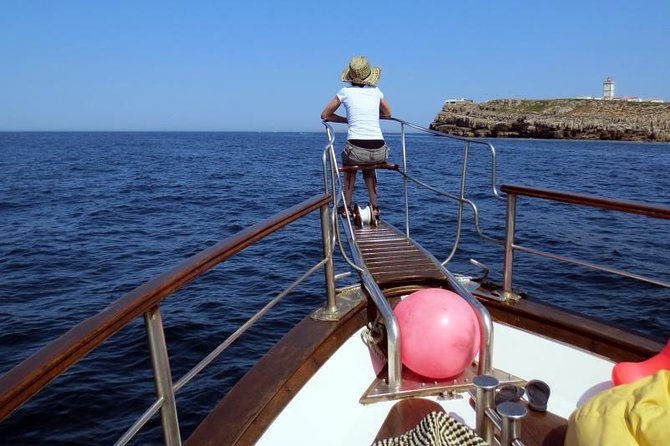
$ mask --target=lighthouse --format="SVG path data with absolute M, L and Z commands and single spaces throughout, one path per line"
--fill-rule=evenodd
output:
M 603 83 L 603 99 L 608 100 L 614 99 L 615 87 L 615 81 L 611 78 L 613 77 L 607 77 L 607 78 Z

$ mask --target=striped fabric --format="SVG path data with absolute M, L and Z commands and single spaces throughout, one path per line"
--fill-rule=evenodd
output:
M 415 428 L 399 436 L 385 439 L 376 442 L 371 446 L 487 446 L 486 442 L 472 430 L 448 415 L 444 412 L 433 411 L 423 418 Z

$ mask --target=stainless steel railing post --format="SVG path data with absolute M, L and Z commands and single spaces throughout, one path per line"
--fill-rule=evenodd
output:
M 401 146 L 402 150 L 403 172 L 404 197 L 405 201 L 404 205 L 405 211 L 405 227 L 406 235 L 409 239 L 410 235 L 409 205 L 409 197 L 408 188 L 409 180 L 407 176 L 407 165 L 406 146 L 405 125 L 401 121 Z
M 335 286 L 335 278 L 333 256 L 333 251 L 331 243 L 330 218 L 329 208 L 327 204 L 320 207 L 320 213 L 322 237 L 324 258 L 326 262 L 324 266 L 325 281 L 327 293 L 327 298 L 326 313 L 332 314 L 337 312 Z
M 516 194 L 507 194 L 507 200 L 506 223 L 506 230 L 505 245 L 503 269 L 503 294 L 512 294 L 512 279 L 513 267 L 514 245 L 516 210 Z
M 162 402 L 160 410 L 161 421 L 165 445 L 170 446 L 181 446 L 181 441 L 178 418 L 167 349 L 163 328 L 160 307 L 157 306 L 144 313 L 144 317 L 152 363 L 157 396 Z
M 402 383 L 401 339 L 399 325 L 390 304 L 387 300 L 374 279 L 367 269 L 361 276 L 364 285 L 370 294 L 384 321 L 387 336 L 388 366 L 388 385 L 390 390 L 394 392 L 400 390 Z
M 480 329 L 480 346 L 478 368 L 478 375 L 488 375 L 492 373 L 493 369 L 492 363 L 493 357 L 493 339 L 494 335 L 493 328 L 493 322 L 489 312 L 484 305 L 462 286 L 460 282 L 442 265 L 442 269 L 447 277 L 449 283 L 455 292 L 465 300 L 475 311 Z
M 465 201 L 465 190 L 470 144 L 467 140 L 464 144 L 463 160 L 460 183 L 460 190 L 458 200 L 458 213 L 455 239 L 450 253 L 442 263 L 444 265 L 450 262 L 456 253 L 460 244 L 463 222 L 463 213 Z

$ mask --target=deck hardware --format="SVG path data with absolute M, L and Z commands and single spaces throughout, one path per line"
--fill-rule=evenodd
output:
M 352 273 L 351 271 L 347 271 L 345 272 L 336 274 L 334 278 L 336 282 L 339 280 L 346 278 L 352 275 Z
M 437 398 L 439 400 L 450 400 L 463 399 L 464 395 L 455 391 L 450 389 L 443 392 L 438 395 Z
M 466 275 L 454 273 L 456 279 L 465 289 L 471 293 L 480 288 L 481 284 L 485 282 L 489 274 L 489 268 L 485 265 L 473 259 L 470 259 L 470 263 L 484 271 L 478 276 Z
M 521 295 L 512 291 L 506 291 L 496 290 L 491 293 L 491 294 L 496 297 L 498 301 L 504 302 L 513 301 L 517 301 L 521 299 Z
M 520 404 L 515 402 L 504 402 L 499 404 L 496 409 L 501 418 L 501 445 L 506 446 L 514 444 L 518 444 L 518 439 L 520 438 L 521 430 L 520 422 L 522 418 L 526 416 L 527 412 L 526 408 Z
M 519 440 L 521 431 L 520 420 L 527 414 L 527 410 L 521 404 L 514 402 L 504 402 L 495 407 L 495 391 L 499 384 L 499 380 L 493 376 L 481 375 L 474 378 L 475 392 L 470 392 L 475 395 L 476 427 L 477 433 L 489 444 L 493 444 L 496 430 L 500 432 L 500 446 L 524 445 Z
M 387 375 L 382 372 L 382 376 L 376 377 L 361 397 L 359 401 L 363 404 L 370 404 L 385 401 L 397 400 L 407 398 L 415 398 L 429 396 L 438 396 L 446 392 L 463 393 L 474 389 L 473 380 L 478 374 L 477 365 L 470 365 L 463 374 L 454 379 L 450 378 L 442 380 L 438 379 L 429 381 L 406 368 L 403 371 L 400 388 L 393 391 L 389 389 Z M 525 381 L 521 378 L 494 367 L 490 375 L 496 378 L 500 384 L 508 384 L 523 385 Z
M 339 320 L 350 311 L 356 307 L 361 301 L 365 299 L 365 295 L 360 286 L 353 287 L 350 287 L 339 290 L 335 302 L 335 308 L 331 310 L 326 306 L 319 308 L 312 313 L 311 317 L 316 320 L 325 321 L 335 321 Z
M 481 269 L 482 271 L 482 275 L 478 277 L 473 277 L 472 279 L 479 282 L 484 282 L 488 278 L 489 272 L 489 267 L 482 263 L 474 259 L 470 259 L 469 262 L 473 265 Z
M 492 376 L 486 375 L 481 375 L 472 379 L 476 389 L 476 398 L 475 402 L 476 416 L 476 432 L 489 444 L 493 444 L 494 436 L 494 420 L 487 415 L 487 410 L 494 408 L 495 390 L 499 383 L 498 379 Z

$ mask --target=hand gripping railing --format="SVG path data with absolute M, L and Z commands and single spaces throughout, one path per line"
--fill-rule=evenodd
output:
M 84 321 L 0 377 L 0 421 L 7 417 L 82 358 L 140 316 L 144 318 L 153 367 L 157 399 L 115 444 L 124 445 L 137 433 L 150 418 L 160 411 L 164 441 L 165 445 L 181 445 L 181 440 L 174 394 L 209 364 L 284 297 L 318 269 L 324 268 L 329 303 L 335 300 L 332 249 L 328 207 L 331 197 L 327 195 L 318 195 L 246 229 L 197 254 L 140 286 L 116 301 L 96 315 Z M 172 294 L 214 267 L 269 235 L 311 213 L 320 209 L 324 258 L 275 297 L 173 385 L 159 305 Z

